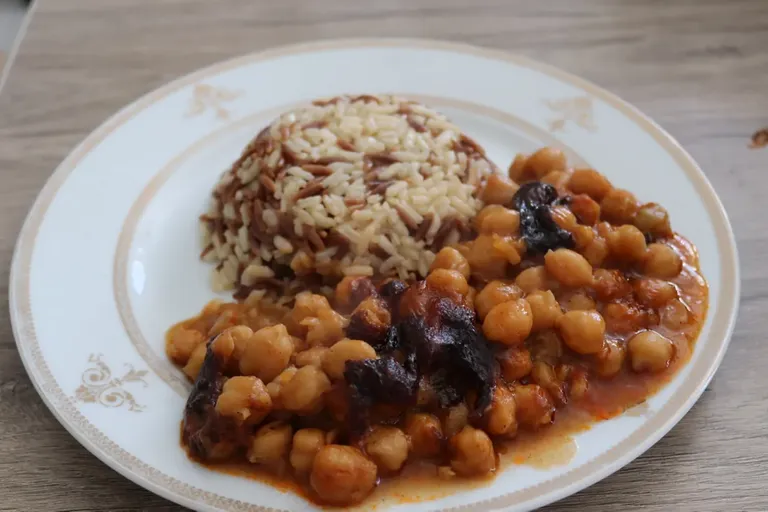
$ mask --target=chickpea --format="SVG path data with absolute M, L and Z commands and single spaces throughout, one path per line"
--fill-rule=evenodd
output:
M 479 232 L 483 234 L 496 234 L 502 236 L 509 236 L 519 234 L 520 219 L 519 212 L 499 206 L 494 205 L 492 210 L 484 215 L 478 224 Z M 487 209 L 492 207 L 487 207 L 483 211 Z
M 230 336 L 228 331 L 235 329 L 233 328 L 229 328 L 218 335 L 210 342 L 209 347 L 219 363 L 220 364 L 225 367 L 231 363 L 236 353 L 236 349 L 234 337 Z
M 615 270 L 611 270 L 599 268 L 595 270 L 593 277 L 593 288 L 598 299 L 604 301 L 614 300 L 630 295 L 633 289 L 621 271 Z
M 458 474 L 462 476 L 479 476 L 487 474 L 495 470 L 496 466 L 496 457 L 491 439 L 481 430 L 466 426 L 457 434 L 450 439 L 449 445 L 451 453 L 451 467 Z
M 594 369 L 598 376 L 607 378 L 612 377 L 619 373 L 623 366 L 626 355 L 626 349 L 624 345 L 614 340 L 606 340 L 603 350 L 595 355 L 595 360 Z
M 523 182 L 531 179 L 531 177 L 525 177 L 524 174 L 525 166 L 528 158 L 525 154 L 518 153 L 515 157 L 508 170 L 508 174 L 509 178 L 518 183 L 522 183 Z
M 481 277 L 488 279 L 493 279 L 503 277 L 506 273 L 508 262 L 506 256 L 495 248 L 495 240 L 493 235 L 489 235 L 481 234 L 470 244 L 470 248 L 466 256 L 473 273 Z
M 276 319 L 280 318 L 285 319 L 287 310 L 286 307 L 271 301 L 265 300 L 262 294 L 263 290 L 253 290 L 245 300 L 244 304 L 246 307 L 241 323 L 256 331 L 262 328 L 275 325 Z
M 205 304 L 201 312 L 201 316 L 208 317 L 219 313 L 222 307 L 225 303 L 218 299 L 214 299 Z
M 509 438 L 514 437 L 517 432 L 517 425 L 515 400 L 512 392 L 501 383 L 497 383 L 494 392 L 491 403 L 484 415 L 485 424 L 487 433 L 494 436 L 503 436 Z
M 326 297 L 308 292 L 300 292 L 295 299 L 295 304 L 289 315 L 289 330 L 296 335 L 301 337 L 306 334 L 306 330 L 299 330 L 299 332 L 294 333 L 293 329 L 301 324 L 301 321 L 308 317 L 315 317 L 322 309 L 330 309 L 330 305 Z
M 322 408 L 323 402 L 323 395 L 331 389 L 331 384 L 327 376 L 320 370 L 313 366 L 306 366 L 297 370 L 294 376 L 286 383 L 282 387 L 280 394 L 280 398 L 282 405 L 286 410 L 300 414 L 312 414 L 317 412 Z
M 473 221 L 474 226 L 477 232 L 479 233 L 483 232 L 481 230 L 484 220 L 493 213 L 494 213 L 508 209 L 501 205 L 491 204 L 483 207 L 476 215 Z M 456 249 L 460 251 L 460 246 Z
M 429 458 L 437 456 L 441 453 L 444 438 L 442 428 L 439 419 L 433 415 L 424 413 L 411 413 L 406 418 L 405 431 L 410 440 L 410 449 L 417 457 Z
M 476 295 L 474 302 L 475 308 L 481 321 L 483 321 L 492 308 L 501 303 L 516 299 L 522 297 L 522 290 L 515 285 L 496 280 L 489 283 Z
M 544 147 L 530 155 L 525 163 L 523 174 L 532 178 L 530 179 L 540 179 L 552 171 L 564 171 L 567 167 L 567 163 L 565 155 L 560 149 L 549 147 Z
M 564 171 L 551 171 L 544 176 L 540 181 L 547 184 L 551 185 L 559 190 L 563 190 L 566 186 L 570 178 L 570 174 Z
M 646 252 L 646 244 L 645 237 L 639 229 L 632 225 L 627 224 L 619 227 L 609 235 L 608 243 L 611 253 L 621 260 L 628 261 L 638 261 L 642 259 Z
M 592 354 L 600 352 L 604 346 L 605 323 L 602 316 L 596 311 L 569 311 L 562 316 L 559 322 L 559 329 L 565 343 L 570 349 L 580 354 Z
M 562 206 L 556 206 L 550 209 L 550 213 L 553 220 L 559 227 L 567 231 L 571 232 L 578 224 L 576 217 L 569 208 Z
M 291 334 L 306 339 L 310 346 L 322 345 L 329 346 L 343 337 L 343 331 L 346 326 L 346 319 L 332 309 L 326 297 L 306 292 L 297 294 L 294 307 L 286 319 L 286 326 Z
M 329 350 L 327 347 L 320 346 L 316 346 L 295 354 L 295 363 L 297 367 L 314 366 L 318 368 L 322 368 L 324 358 Z
M 387 303 L 382 298 L 373 296 L 366 299 L 358 305 L 350 318 L 346 335 L 356 338 L 371 340 L 383 339 L 392 322 L 392 314 Z
M 522 261 L 521 253 L 524 253 L 525 247 L 524 243 L 519 239 L 515 239 L 508 236 L 501 236 L 494 234 L 492 237 L 492 246 L 495 251 L 503 256 L 510 265 L 517 265 Z
M 315 270 L 314 259 L 305 252 L 303 251 L 297 251 L 292 259 L 289 266 L 296 276 L 300 276 L 301 277 L 310 275 Z
M 637 372 L 658 372 L 667 368 L 673 356 L 674 351 L 674 347 L 671 341 L 657 332 L 651 330 L 647 330 L 638 333 L 628 340 L 627 347 L 630 357 L 632 369 Z
M 666 209 L 655 203 L 647 203 L 639 208 L 634 220 L 634 224 L 643 232 L 658 237 L 667 237 L 673 234 L 670 224 L 669 216 Z
M 569 397 L 574 400 L 579 400 L 585 396 L 589 387 L 587 372 L 582 369 L 577 369 L 571 373 L 569 381 Z
M 521 379 L 529 374 L 532 368 L 531 354 L 525 347 L 512 347 L 501 352 L 496 356 L 500 366 L 501 374 L 507 382 L 512 382 Z
M 541 361 L 537 361 L 533 365 L 531 376 L 534 383 L 539 385 L 548 392 L 555 402 L 562 406 L 566 404 L 567 402 L 563 385 L 558 378 L 554 368 L 548 363 Z
M 576 194 L 585 194 L 597 201 L 601 201 L 612 189 L 611 183 L 600 173 L 592 169 L 576 169 L 572 173 L 567 187 Z
M 523 292 L 528 293 L 538 290 L 546 290 L 550 288 L 547 272 L 544 266 L 535 266 L 526 269 L 519 273 L 515 279 L 515 283 Z
M 618 189 L 611 189 L 601 201 L 601 216 L 606 220 L 615 224 L 627 224 L 632 223 L 638 209 L 637 201 L 634 195 L 626 190 Z
M 237 325 L 237 316 L 235 311 L 231 309 L 226 309 L 221 312 L 219 316 L 209 330 L 207 334 L 208 338 L 221 334 L 225 330 L 236 325 Z
M 584 194 L 579 194 L 572 197 L 569 207 L 578 220 L 584 225 L 591 226 L 597 223 L 600 217 L 600 205 L 593 199 L 589 196 Z
M 456 293 L 461 296 L 466 295 L 470 289 L 466 279 L 462 273 L 456 270 L 440 269 L 436 269 L 429 274 L 426 279 L 427 283 L 431 288 L 442 291 L 444 293 Z
M 377 468 L 375 464 L 364 456 L 362 452 L 354 447 L 331 444 L 323 447 L 316 453 L 310 476 L 310 485 L 317 494 L 321 501 L 332 505 L 341 506 L 351 505 L 362 501 L 375 487 L 377 480 Z
M 166 351 L 169 358 L 173 360 L 177 365 L 186 364 L 194 351 L 200 344 L 205 345 L 206 337 L 202 332 L 181 326 L 174 326 L 169 332 L 166 347 Z
M 347 325 L 346 319 L 334 310 L 329 308 L 318 311 L 318 317 L 309 317 L 304 319 L 302 323 L 307 329 L 307 333 L 306 340 L 309 346 L 329 346 L 344 337 L 344 330 Z
M 254 334 L 253 330 L 249 327 L 244 325 L 237 325 L 226 329 L 217 336 L 215 340 L 215 351 L 225 360 L 229 360 L 231 356 L 237 362 L 241 359 L 246 346 L 250 341 Z
M 266 388 L 273 402 L 273 408 L 282 407 L 281 398 L 283 390 L 283 386 L 289 382 L 295 375 L 298 370 L 292 366 L 287 368 L 282 372 L 271 382 L 267 384 Z
M 554 327 L 556 322 L 562 314 L 560 306 L 552 291 L 534 291 L 526 297 L 531 309 L 533 317 L 533 322 L 532 331 L 537 331 Z
M 553 402 L 545 390 L 540 386 L 536 384 L 514 386 L 514 393 L 516 405 L 517 419 L 520 426 L 530 430 L 535 430 L 542 426 L 550 424 L 553 420 L 555 409 Z
M 533 325 L 533 316 L 531 307 L 526 299 L 516 299 L 498 305 L 492 308 L 483 322 L 482 330 L 484 334 L 489 340 L 498 342 L 512 346 L 521 344 L 530 333 Z
M 682 271 L 682 260 L 675 250 L 667 245 L 659 243 L 649 244 L 646 258 L 644 264 L 644 271 L 648 276 L 667 279 L 677 276 Z
M 344 373 L 346 362 L 352 360 L 374 359 L 377 358 L 375 350 L 366 342 L 359 340 L 343 339 L 332 346 L 328 351 L 324 358 L 323 365 L 323 369 L 328 376 L 334 380 L 340 380 L 344 378 Z
M 293 437 L 293 442 L 289 457 L 289 462 L 296 472 L 300 474 L 307 474 L 312 468 L 316 455 L 326 443 L 325 439 L 326 435 L 322 430 L 311 428 L 298 430 Z
M 291 336 L 292 341 L 293 345 L 293 358 L 295 358 L 298 353 L 307 351 L 310 348 L 306 342 L 306 341 L 296 336 Z M 320 348 L 325 348 L 324 346 Z
M 510 203 L 514 195 L 519 188 L 519 185 L 507 177 L 497 174 L 491 174 L 488 179 L 486 184 L 480 195 L 480 199 L 487 204 L 498 204 L 502 205 Z
M 587 250 L 595 239 L 595 233 L 593 227 L 582 225 L 577 225 L 571 232 L 576 248 L 586 259 L 592 263 L 586 254 Z
M 344 312 L 352 311 L 359 304 L 364 300 L 376 293 L 376 289 L 370 278 L 358 276 L 346 276 L 337 285 L 335 291 L 335 302 L 337 307 Z
M 601 221 L 595 226 L 598 235 L 602 237 L 607 239 L 610 235 L 615 230 L 615 226 L 610 223 L 606 221 Z
M 586 260 L 594 267 L 600 267 L 608 256 L 609 252 L 608 244 L 606 239 L 598 235 L 592 237 L 592 241 L 587 244 L 582 251 L 582 253 Z
M 192 381 L 196 380 L 205 359 L 207 351 L 207 343 L 200 343 L 193 351 L 186 364 L 182 369 L 185 374 Z
M 443 422 L 443 430 L 445 434 L 449 438 L 457 433 L 467 425 L 469 421 L 469 410 L 465 402 L 460 402 L 460 403 L 449 408 Z
M 239 362 L 240 372 L 244 375 L 253 375 L 264 381 L 269 382 L 279 375 L 289 364 L 294 349 L 293 340 L 282 323 L 277 325 L 260 329 L 245 343 Z
M 627 334 L 638 330 L 647 324 L 647 315 L 640 309 L 634 305 L 630 305 L 622 303 L 609 303 L 604 306 L 602 311 L 607 331 L 619 334 Z
M 239 424 L 247 423 L 253 425 L 262 421 L 271 410 L 272 406 L 272 401 L 262 381 L 255 377 L 249 376 L 235 376 L 226 381 L 216 402 L 215 409 L 221 416 L 232 418 Z
M 583 256 L 576 252 L 568 249 L 561 248 L 554 251 L 548 251 L 544 257 L 546 271 L 561 283 L 570 287 L 578 287 L 590 285 L 592 282 L 592 266 Z
M 592 310 L 596 309 L 596 303 L 590 296 L 583 292 L 578 292 L 569 296 L 564 302 L 563 306 L 566 311 L 587 310 Z
M 662 324 L 669 328 L 678 330 L 690 323 L 692 314 L 689 309 L 683 301 L 679 299 L 673 299 L 664 306 L 660 311 Z
M 658 279 L 646 278 L 644 279 L 638 279 L 633 282 L 633 289 L 639 302 L 646 306 L 658 309 L 662 307 L 670 301 L 678 297 L 678 291 L 674 284 Z
M 272 422 L 263 426 L 249 439 L 247 455 L 248 461 L 255 464 L 270 466 L 277 466 L 284 460 L 288 453 L 292 437 L 292 429 L 290 425 L 280 422 Z
M 404 464 L 408 456 L 409 447 L 407 438 L 403 431 L 395 427 L 377 426 L 367 435 L 364 442 L 365 446 L 365 452 L 377 466 L 379 470 L 385 473 L 393 473 L 399 471 Z
M 437 269 L 443 269 L 459 271 L 466 280 L 470 277 L 471 271 L 469 263 L 465 257 L 456 249 L 451 247 L 443 247 L 437 254 L 430 268 L 430 272 L 431 272 Z

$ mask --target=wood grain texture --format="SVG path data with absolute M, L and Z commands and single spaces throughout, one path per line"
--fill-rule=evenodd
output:
M 728 354 L 708 390 L 681 423 L 654 447 L 623 470 L 588 489 L 548 508 L 552 511 L 674 510 L 697 511 L 768 511 L 768 342 L 768 266 L 764 261 L 768 243 L 764 201 L 768 186 L 768 150 L 746 149 L 752 132 L 768 125 L 768 2 L 764 0 L 473 0 L 280 0 L 40 0 L 0 98 L 0 441 L 0 510 L 90 511 L 103 510 L 179 510 L 171 504 L 130 483 L 98 461 L 68 435 L 44 406 L 26 375 L 15 348 L 7 315 L 8 269 L 15 239 L 24 217 L 47 177 L 73 146 L 120 106 L 178 76 L 229 57 L 277 45 L 324 38 L 371 36 L 406 36 L 457 40 L 522 53 L 581 75 L 619 94 L 658 121 L 697 159 L 723 199 L 735 228 L 741 256 L 743 283 L 739 320 Z

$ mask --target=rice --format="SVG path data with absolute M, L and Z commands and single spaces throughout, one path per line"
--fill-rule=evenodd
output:
M 339 96 L 284 114 L 257 135 L 216 185 L 208 212 L 201 217 L 204 260 L 216 264 L 212 281 L 216 290 L 238 289 L 243 298 L 253 289 L 279 286 L 281 281 L 304 277 L 326 285 L 348 275 L 396 276 L 404 280 L 425 275 L 437 251 L 447 243 L 455 243 L 471 234 L 470 222 L 482 205 L 477 196 L 489 173 L 498 172 L 477 143 L 464 134 L 443 115 L 413 101 L 395 96 Z

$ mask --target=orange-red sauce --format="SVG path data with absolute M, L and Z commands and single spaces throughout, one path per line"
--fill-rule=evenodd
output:
M 682 272 L 670 281 L 677 286 L 680 299 L 689 307 L 690 321 L 679 329 L 672 329 L 661 322 L 653 328 L 672 341 L 675 347 L 674 356 L 668 368 L 660 373 L 635 373 L 625 364 L 622 372 L 610 379 L 602 379 L 590 375 L 589 389 L 585 397 L 558 410 L 553 425 L 534 432 L 521 431 L 515 439 L 496 442 L 499 459 L 498 472 L 512 465 L 526 465 L 542 469 L 568 463 L 576 454 L 577 446 L 573 438 L 578 432 L 589 429 L 593 422 L 613 417 L 633 408 L 631 414 L 643 414 L 643 402 L 667 383 L 690 358 L 698 335 L 705 319 L 708 303 L 708 286 L 698 270 L 698 255 L 694 246 L 681 236 L 676 235 L 667 241 L 681 256 L 684 263 Z M 408 503 L 441 498 L 458 490 L 487 485 L 492 481 L 492 477 L 470 479 L 455 477 L 446 479 L 438 475 L 438 467 L 430 462 L 414 461 L 407 464 L 398 476 L 383 479 L 371 497 L 365 500 L 364 507 L 369 508 L 388 503 Z M 228 318 L 224 323 L 230 325 L 245 324 L 256 329 L 281 321 L 285 308 L 254 308 L 243 303 L 223 305 L 216 314 L 206 314 L 205 310 L 198 316 L 181 322 L 170 329 L 168 334 L 179 327 L 207 332 L 221 319 L 222 311 L 227 311 Z M 314 501 L 305 483 L 295 480 L 292 475 L 278 476 L 253 465 L 242 462 L 204 464 L 214 470 L 263 482 L 283 492 L 292 492 Z

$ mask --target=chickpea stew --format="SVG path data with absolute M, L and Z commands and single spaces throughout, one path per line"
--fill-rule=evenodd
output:
M 569 169 L 561 152 L 546 147 L 530 156 L 518 155 L 506 176 L 495 175 L 478 194 L 484 203 L 467 237 L 438 251 L 426 279 L 405 282 L 385 277 L 346 276 L 328 297 L 308 291 L 298 294 L 292 304 L 276 304 L 255 293 L 240 303 L 210 302 L 198 316 L 169 328 L 166 341 L 167 355 L 195 383 L 185 408 L 181 439 L 191 458 L 214 467 L 240 462 L 271 483 L 284 482 L 317 503 L 341 507 L 362 502 L 381 481 L 407 478 L 411 466 L 429 467 L 435 480 L 457 482 L 474 477 L 491 477 L 501 466 L 500 456 L 521 437 L 547 437 L 555 423 L 578 417 L 581 427 L 616 415 L 641 402 L 664 385 L 690 357 L 707 311 L 708 287 L 699 270 L 696 248 L 673 230 L 663 206 L 638 201 L 630 192 L 616 188 L 593 169 Z

